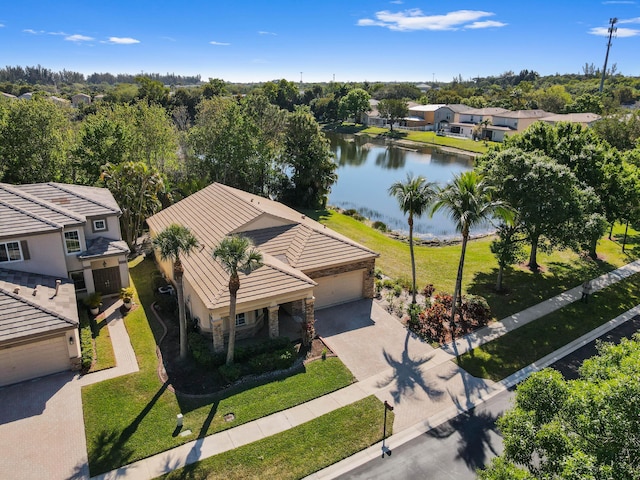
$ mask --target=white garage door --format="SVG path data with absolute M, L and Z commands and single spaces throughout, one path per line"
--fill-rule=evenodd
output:
M 314 288 L 315 306 L 316 309 L 323 308 L 363 298 L 363 280 L 365 270 L 357 270 L 352 272 L 317 278 L 313 279 L 319 284 Z
M 32 343 L 0 349 L 0 386 L 6 385 L 70 369 L 70 361 L 66 343 L 67 339 L 65 335 L 62 335 Z

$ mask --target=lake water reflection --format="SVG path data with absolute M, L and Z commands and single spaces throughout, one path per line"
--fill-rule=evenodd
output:
M 343 135 L 331 133 L 327 135 L 331 142 L 331 147 L 339 167 L 337 171 L 338 181 L 332 188 L 328 204 L 346 209 L 355 209 L 363 215 L 373 220 L 381 220 L 394 230 L 407 231 L 407 220 L 399 208 L 396 199 L 388 195 L 387 191 L 390 185 L 398 180 L 405 181 L 408 172 L 425 177 L 429 181 L 444 185 L 457 173 L 472 169 L 473 162 L 471 157 L 442 151 L 428 147 L 419 148 L 385 145 L 384 141 L 362 136 Z M 414 220 L 414 231 L 419 237 L 444 239 L 457 235 L 453 223 L 444 213 L 436 213 L 432 219 L 427 215 Z M 488 226 L 472 231 L 475 235 L 488 231 L 492 227 Z

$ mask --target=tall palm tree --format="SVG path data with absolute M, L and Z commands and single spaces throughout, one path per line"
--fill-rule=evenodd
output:
M 229 365 L 233 363 L 234 355 L 236 324 L 236 311 L 237 293 L 240 287 L 239 272 L 247 274 L 262 266 L 262 255 L 253 245 L 250 239 L 237 235 L 232 235 L 224 238 L 216 247 L 212 253 L 212 257 L 220 263 L 222 267 L 230 276 L 229 284 L 228 286 L 230 295 L 229 318 L 229 337 L 226 364 Z
M 484 181 L 483 177 L 473 171 L 469 171 L 458 174 L 454 177 L 453 181 L 438 192 L 437 199 L 432 209 L 432 214 L 439 210 L 445 210 L 456 224 L 457 229 L 462 235 L 462 246 L 452 304 L 451 317 L 451 325 L 454 326 L 456 307 L 460 308 L 463 269 L 467 244 L 471 228 L 493 217 L 507 219 L 511 218 L 511 212 L 502 201 L 494 200 L 492 196 L 494 188 Z
M 162 260 L 169 260 L 173 262 L 173 277 L 176 285 L 179 315 L 180 349 L 180 359 L 185 360 L 187 353 L 187 343 L 186 320 L 184 301 L 182 276 L 183 278 L 183 269 L 180 257 L 182 255 L 187 256 L 198 246 L 198 242 L 196 238 L 188 228 L 178 224 L 172 224 L 157 235 L 153 240 L 153 244 L 158 250 Z
M 414 177 L 412 173 L 408 173 L 405 182 L 397 181 L 388 188 L 388 193 L 396 198 L 403 213 L 408 214 L 409 236 L 409 241 L 412 271 L 412 303 L 416 304 L 416 275 L 415 260 L 413 242 L 413 233 L 414 217 L 419 217 L 424 214 L 435 198 L 435 184 L 426 180 L 423 176 Z

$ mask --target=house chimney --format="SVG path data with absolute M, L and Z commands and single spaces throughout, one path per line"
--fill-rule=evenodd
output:
M 57 296 L 58 294 L 61 283 L 61 280 L 57 279 L 56 282 L 56 284 L 54 296 Z

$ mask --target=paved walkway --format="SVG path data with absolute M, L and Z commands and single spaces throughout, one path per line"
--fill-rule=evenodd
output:
M 579 299 L 581 295 L 579 286 L 457 341 L 455 346 L 450 344 L 440 349 L 420 351 L 419 356 L 410 356 L 408 336 L 404 348 L 385 359 L 386 367 L 382 370 L 371 369 L 366 365 L 356 367 L 358 382 L 338 391 L 298 406 L 211 436 L 200 439 L 96 477 L 100 479 L 151 479 L 168 472 L 211 456 L 271 436 L 373 394 L 382 400 L 389 400 L 396 404 L 396 434 L 388 439 L 387 445 L 392 448 L 417 436 L 469 409 L 524 379 L 534 371 L 541 369 L 640 312 L 639 306 L 498 383 L 472 377 L 452 363 L 457 348 L 459 354 L 488 342 L 506 333 Z M 376 445 L 309 477 L 313 479 L 332 479 L 356 466 L 380 455 L 380 445 Z M 593 286 L 596 291 L 640 271 L 640 261 L 636 261 L 617 270 L 594 279 Z M 384 311 L 373 302 L 370 317 L 375 322 Z M 368 328 L 367 318 L 361 319 L 361 328 Z M 343 332 L 336 332 L 336 342 L 345 342 L 340 336 Z

